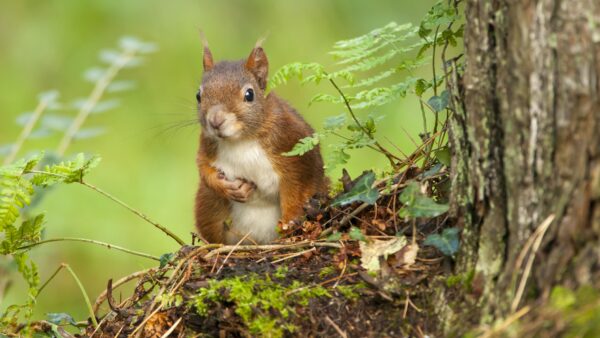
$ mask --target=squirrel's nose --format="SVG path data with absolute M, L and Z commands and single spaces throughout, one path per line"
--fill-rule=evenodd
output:
M 214 116 L 209 122 L 212 128 L 217 129 L 217 130 L 222 126 L 225 121 L 225 119 L 221 117 L 217 116 Z

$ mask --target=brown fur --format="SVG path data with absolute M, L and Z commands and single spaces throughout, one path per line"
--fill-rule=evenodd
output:
M 311 135 L 314 131 L 290 105 L 271 91 L 265 98 L 264 93 L 268 71 L 268 62 L 263 49 L 259 46 L 254 48 L 247 60 L 234 62 L 226 61 L 214 63 L 209 49 L 205 45 L 204 60 L 205 71 L 202 83 L 202 101 L 199 105 L 199 117 L 203 128 L 197 160 L 201 180 L 196 197 L 195 214 L 197 230 L 208 242 L 223 243 L 225 234 L 224 223 L 229 215 L 231 192 L 224 185 L 224 181 L 212 164 L 216 159 L 218 140 L 206 134 L 207 122 L 207 109 L 216 104 L 221 104 L 230 112 L 234 113 L 242 129 L 239 138 L 257 140 L 265 151 L 275 171 L 279 175 L 280 189 L 279 193 L 282 215 L 281 222 L 289 223 L 303 214 L 303 206 L 315 193 L 323 193 L 327 191 L 328 181 L 324 174 L 322 157 L 318 146 L 314 149 L 301 156 L 286 157 L 281 154 L 291 150 L 300 139 Z M 244 104 L 242 86 L 249 83 L 252 87 L 256 97 L 252 105 Z

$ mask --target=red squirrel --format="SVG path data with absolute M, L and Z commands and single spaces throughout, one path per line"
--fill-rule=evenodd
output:
M 247 235 L 248 241 L 263 244 L 277 239 L 277 223 L 289 224 L 302 215 L 304 205 L 315 193 L 326 193 L 328 181 L 324 173 L 322 157 L 318 146 L 301 156 L 284 157 L 283 153 L 290 151 L 299 140 L 313 134 L 313 130 L 297 111 L 272 91 L 267 94 L 268 59 L 262 47 L 258 43 L 246 60 L 214 62 L 211 52 L 205 42 L 203 60 L 203 75 L 201 85 L 196 95 L 200 123 L 202 128 L 197 161 L 200 177 L 200 182 L 196 197 L 195 210 L 196 227 L 203 238 L 212 243 L 235 244 Z M 231 220 L 229 228 L 225 225 L 227 220 Z

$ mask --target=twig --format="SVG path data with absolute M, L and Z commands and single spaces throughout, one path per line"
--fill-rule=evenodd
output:
M 82 294 L 86 304 L 91 320 L 93 324 L 94 328 L 98 327 L 98 323 L 95 316 L 90 300 L 84 287 L 78 277 L 69 265 L 65 263 L 62 263 L 72 276 L 76 282 Z
M 342 330 L 341 329 L 329 316 L 326 316 L 325 319 L 338 333 L 341 337 L 346 338 L 347 338 L 347 334 Z
M 229 252 L 226 256 L 221 265 L 218 269 L 216 273 L 218 275 L 231 255 L 250 234 L 252 232 L 249 232 L 241 238 L 234 246 Z
M 80 181 L 79 183 L 97 192 L 113 201 L 122 206 L 154 226 L 176 241 L 182 246 L 186 244 L 184 241 L 168 229 L 157 222 L 152 220 L 147 216 L 139 211 L 131 207 L 116 197 L 95 186 L 84 181 Z
M 313 248 L 290 254 L 288 254 L 283 257 L 273 261 L 270 263 L 275 264 L 285 260 L 300 256 L 305 254 L 306 253 L 311 252 L 316 250 L 316 248 L 314 246 Z
M 341 248 L 340 244 L 328 242 L 319 242 L 305 241 L 307 242 L 302 242 L 290 244 L 281 244 L 259 245 L 251 245 L 229 246 L 223 246 L 213 250 L 204 256 L 204 259 L 207 259 L 219 253 L 223 253 L 228 252 L 235 248 L 236 251 L 255 251 L 270 250 L 289 249 L 306 246 L 325 247 Z
M 556 215 L 552 214 L 544 220 L 536 230 L 532 236 L 535 237 L 530 254 L 520 281 L 518 289 L 514 299 L 511 305 L 511 311 L 516 311 L 521 300 L 529 275 L 531 271 L 534 260 L 537 252 L 541 244 L 543 238 L 550 225 L 551 225 Z
M 186 244 L 182 239 L 166 228 L 139 211 L 130 206 L 116 197 L 101 189 L 95 186 L 80 179 L 80 180 L 76 182 L 97 192 L 120 205 L 141 218 L 147 222 L 151 224 L 172 238 L 176 241 L 182 246 Z M 25 173 L 40 174 L 59 177 L 64 178 L 68 178 L 67 176 L 50 172 L 37 170 L 30 170 Z
M 485 331 L 479 338 L 486 338 L 493 337 L 497 334 L 503 331 L 511 325 L 511 324 L 525 315 L 530 311 L 530 307 L 526 306 L 521 309 L 507 318 L 497 326 Z
M 38 290 L 37 293 L 36 298 L 40 296 L 39 295 L 43 290 L 56 276 L 65 266 L 62 263 L 55 271 L 42 285 Z
M 54 242 L 68 241 L 89 243 L 107 247 L 108 249 L 112 249 L 128 253 L 134 255 L 160 261 L 160 258 L 149 254 L 132 250 L 118 246 L 112 244 L 85 238 L 77 238 L 66 237 L 62 238 L 56 238 L 44 240 L 40 241 L 17 248 L 17 250 L 25 250 L 44 244 Z
M 176 328 L 180 323 L 182 321 L 183 317 L 180 317 L 161 337 L 161 338 L 165 338 L 169 337 L 169 336 Z
M 127 276 L 123 277 L 112 284 L 113 289 L 130 281 L 145 275 L 151 272 L 157 271 L 157 268 L 150 268 L 140 271 L 138 271 Z M 105 301 L 108 294 L 108 290 L 106 288 L 96 299 L 95 304 L 94 302 L 93 308 L 94 314 L 98 311 L 101 304 Z
M 139 324 L 129 336 L 130 337 L 134 336 L 138 330 L 144 326 L 148 321 L 148 320 L 161 310 L 162 306 L 162 304 L 160 304 L 156 309 Z
M 33 114 L 26 124 L 15 142 L 11 148 L 11 151 L 8 156 L 4 159 L 3 164 L 6 165 L 11 163 L 15 158 L 25 141 L 31 133 L 35 125 L 47 107 L 49 102 L 42 98 L 35 109 Z
M 58 146 L 56 152 L 59 157 L 61 157 L 65 154 L 66 150 L 81 127 L 89 115 L 102 97 L 105 91 L 119 71 L 124 67 L 134 58 L 136 51 L 135 49 L 127 49 L 111 65 L 106 71 L 103 77 L 98 80 L 95 85 L 86 102 L 79 111 L 77 115 L 65 133 Z

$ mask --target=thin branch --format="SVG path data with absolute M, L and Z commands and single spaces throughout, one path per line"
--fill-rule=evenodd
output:
M 81 179 L 76 182 L 97 192 L 120 205 L 141 218 L 147 222 L 151 224 L 172 238 L 176 241 L 182 246 L 186 244 L 184 241 L 168 229 L 139 211 L 130 206 L 116 197 L 101 189 L 91 184 L 86 182 Z M 50 172 L 37 170 L 31 170 L 26 173 L 41 174 L 58 177 L 64 178 L 68 178 L 67 176 Z
M 83 296 L 87 306 L 91 320 L 93 324 L 94 328 L 98 327 L 98 323 L 94 314 L 90 300 L 84 287 L 78 277 L 72 269 L 68 264 L 63 263 L 62 265 L 67 269 L 72 276 L 76 282 Z
M 115 202 L 138 216 L 154 226 L 176 241 L 182 246 L 186 244 L 182 239 L 168 229 L 139 211 L 133 208 L 127 204 L 116 197 L 95 186 L 84 181 L 79 182 L 79 183 L 97 192 Z
M 126 248 L 103 242 L 84 238 L 79 238 L 65 237 L 63 238 L 55 238 L 44 240 L 23 246 L 16 249 L 19 250 L 27 250 L 40 245 L 53 242 L 71 241 L 74 242 L 81 242 L 94 244 L 106 247 L 106 248 L 124 252 L 134 255 L 160 261 L 160 258 L 149 254 L 132 250 Z
M 3 164 L 6 165 L 11 163 L 15 158 L 25 141 L 31 133 L 35 125 L 47 107 L 49 102 L 46 100 L 42 99 L 38 104 L 33 114 L 24 127 L 17 139 L 15 143 L 11 148 L 10 154 L 4 159 Z

